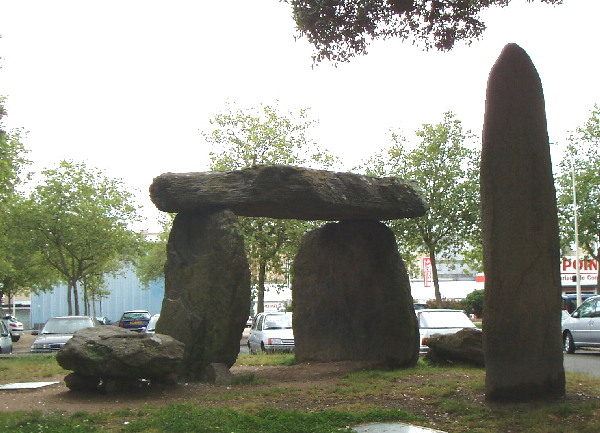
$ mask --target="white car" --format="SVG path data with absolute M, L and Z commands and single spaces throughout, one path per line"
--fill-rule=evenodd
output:
M 146 327 L 142 332 L 145 333 L 154 334 L 155 332 L 156 324 L 159 318 L 160 318 L 160 314 L 155 314 L 153 315 L 152 315 Z
M 293 352 L 295 347 L 292 325 L 293 312 L 264 312 L 258 314 L 254 319 L 247 342 L 250 354 L 265 352 Z
M 436 334 L 452 334 L 466 328 L 476 328 L 476 326 L 469 318 L 464 311 L 460 310 L 442 309 L 423 309 L 415 311 L 419 328 L 420 338 L 420 352 L 424 352 L 429 349 L 425 344 L 430 337 Z

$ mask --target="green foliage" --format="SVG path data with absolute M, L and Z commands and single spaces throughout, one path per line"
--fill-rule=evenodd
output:
M 388 223 L 396 235 L 403 257 L 413 257 L 415 253 L 426 254 L 431 258 L 434 283 L 437 303 L 441 304 L 436 264 L 438 255 L 450 258 L 454 255 L 469 253 L 481 262 L 481 247 L 479 195 L 479 151 L 473 143 L 474 136 L 468 131 L 464 132 L 461 123 L 451 112 L 446 112 L 442 122 L 435 125 L 425 124 L 415 133 L 420 142 L 415 146 L 409 146 L 405 138 L 396 133 L 392 134 L 393 144 L 385 153 L 376 155 L 367 162 L 367 174 L 379 176 L 395 176 L 415 182 L 420 189 L 429 208 L 424 217 L 392 221 Z
M 23 134 L 22 130 L 16 130 L 6 131 L 2 124 L 2 118 L 6 113 L 3 105 L 5 98 L 0 96 L 0 297 L 5 296 L 9 298 L 17 294 L 45 288 L 53 282 L 52 273 L 44 264 L 39 253 L 34 249 L 29 241 L 28 234 L 21 226 L 22 217 L 27 214 L 28 208 L 17 188 L 29 177 L 23 173 L 30 162 L 26 157 L 27 151 L 21 141 Z
M 26 157 L 27 151 L 22 143 L 23 133 L 23 129 L 15 129 L 8 131 L 3 126 L 2 119 L 6 114 L 4 106 L 5 97 L 0 96 L 0 203 L 4 203 L 8 199 L 14 196 L 16 187 L 22 180 L 23 170 L 30 162 Z
M 423 44 L 426 49 L 451 50 L 457 42 L 462 41 L 469 43 L 480 36 L 486 27 L 479 17 L 481 11 L 491 6 L 506 6 L 511 0 L 434 1 L 426 0 L 287 0 L 293 6 L 293 14 L 299 33 L 307 38 L 314 46 L 317 52 L 312 56 L 315 63 L 326 59 L 336 62 L 346 62 L 356 55 L 366 54 L 368 45 L 371 40 L 392 38 L 411 39 Z M 558 4 L 563 0 L 540 0 L 545 3 Z
M 244 110 L 228 108 L 225 112 L 216 115 L 210 120 L 215 129 L 203 135 L 215 150 L 210 152 L 211 162 L 210 169 L 216 171 L 236 170 L 257 165 L 273 165 L 277 164 L 327 169 L 337 161 L 334 157 L 311 142 L 307 135 L 314 122 L 309 118 L 307 108 L 295 112 L 282 113 L 277 106 L 266 105 Z M 263 311 L 263 297 L 265 284 L 270 275 L 280 275 L 286 272 L 286 265 L 296 253 L 299 243 L 304 232 L 315 226 L 312 222 L 293 220 L 274 220 L 267 218 L 258 218 L 238 217 L 245 241 L 247 255 L 251 268 L 252 284 L 258 288 L 257 311 Z
M 468 313 L 473 314 L 480 318 L 484 317 L 483 316 L 484 296 L 484 290 L 476 290 L 467 295 L 463 302 Z
M 557 200 L 562 248 L 565 255 L 573 248 L 575 238 L 574 223 L 575 207 L 573 201 L 573 176 L 574 174 L 577 205 L 579 245 L 585 254 L 600 261 L 600 108 L 596 104 L 591 111 L 590 116 L 583 126 L 579 127 L 570 137 L 566 152 L 559 164 L 559 174 L 556 179 L 557 189 Z
M 435 299 L 427 300 L 426 304 L 428 308 L 438 308 L 451 309 L 464 310 L 465 306 L 462 300 L 450 299 L 445 298 L 441 298 L 441 300 L 439 301 Z
M 47 264 L 54 268 L 69 287 L 68 305 L 70 314 L 79 314 L 79 299 L 78 284 L 84 283 L 84 293 L 86 312 L 89 298 L 101 293 L 104 273 L 116 271 L 138 254 L 139 235 L 128 229 L 128 224 L 140 219 L 133 204 L 133 196 L 124 186 L 121 181 L 105 177 L 102 172 L 70 161 L 62 161 L 57 168 L 42 171 L 43 180 L 31 195 L 29 213 L 24 216 L 22 223 L 28 229 L 32 244 L 43 256 Z
M 164 269 L 167 257 L 166 253 L 168 240 L 175 214 L 164 214 L 161 223 L 162 228 L 157 240 L 144 240 L 142 247 L 142 252 L 136 263 L 136 273 L 140 281 L 145 288 L 148 288 L 151 282 L 164 278 Z

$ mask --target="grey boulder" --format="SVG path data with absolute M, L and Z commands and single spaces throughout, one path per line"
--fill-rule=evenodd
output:
M 145 380 L 150 383 L 160 383 L 173 384 L 177 382 L 177 372 L 184 355 L 184 344 L 167 335 L 139 333 L 113 326 L 103 326 L 78 330 L 74 335 L 57 354 L 57 361 L 61 367 L 74 372 L 65 378 L 68 388 L 76 390 L 92 390 L 97 389 L 112 390 Z

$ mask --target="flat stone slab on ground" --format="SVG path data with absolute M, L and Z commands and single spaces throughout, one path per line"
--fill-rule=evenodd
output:
M 219 172 L 165 173 L 155 178 L 150 188 L 151 199 L 159 210 L 167 212 L 207 212 L 223 209 L 229 209 L 239 216 L 310 220 L 327 220 L 331 221 L 364 219 L 383 220 L 418 217 L 425 214 L 427 207 L 416 185 L 412 182 L 395 177 L 378 178 L 350 173 L 341 173 L 280 165 L 268 166 L 256 166 L 235 171 Z
M 34 389 L 41 388 L 43 387 L 57 384 L 60 382 L 55 381 L 51 382 L 35 382 L 13 383 L 5 384 L 0 386 L 0 390 L 11 390 Z
M 353 427 L 352 430 L 357 433 L 447 433 L 443 431 L 431 429 L 424 427 L 417 426 L 401 423 L 375 423 L 373 424 L 366 424 Z

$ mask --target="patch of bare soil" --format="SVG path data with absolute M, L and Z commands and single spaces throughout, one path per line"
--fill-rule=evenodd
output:
M 254 376 L 253 385 L 219 385 L 203 383 L 183 383 L 173 386 L 151 386 L 132 389 L 125 393 L 102 394 L 75 392 L 68 389 L 63 381 L 64 375 L 31 379 L 47 382 L 57 381 L 59 383 L 35 389 L 9 390 L 0 390 L 0 411 L 39 410 L 45 412 L 73 413 L 79 411 L 93 412 L 104 411 L 110 412 L 127 408 L 140 408 L 146 405 L 156 406 L 193 401 L 201 401 L 204 406 L 237 406 L 260 400 L 254 398 L 257 392 L 272 389 L 285 389 L 289 392 L 276 393 L 279 404 L 292 409 L 306 409 L 306 404 L 311 404 L 303 398 L 298 401 L 286 398 L 286 394 L 296 394 L 294 390 L 302 391 L 311 388 L 325 388 L 336 383 L 338 378 L 349 372 L 364 368 L 360 363 L 342 362 L 332 363 L 301 364 L 290 366 L 233 366 L 230 371 L 236 376 Z M 248 393 L 248 398 L 237 399 L 237 404 L 223 398 L 224 394 L 233 392 Z M 0 380 L 2 384 L 7 380 Z

